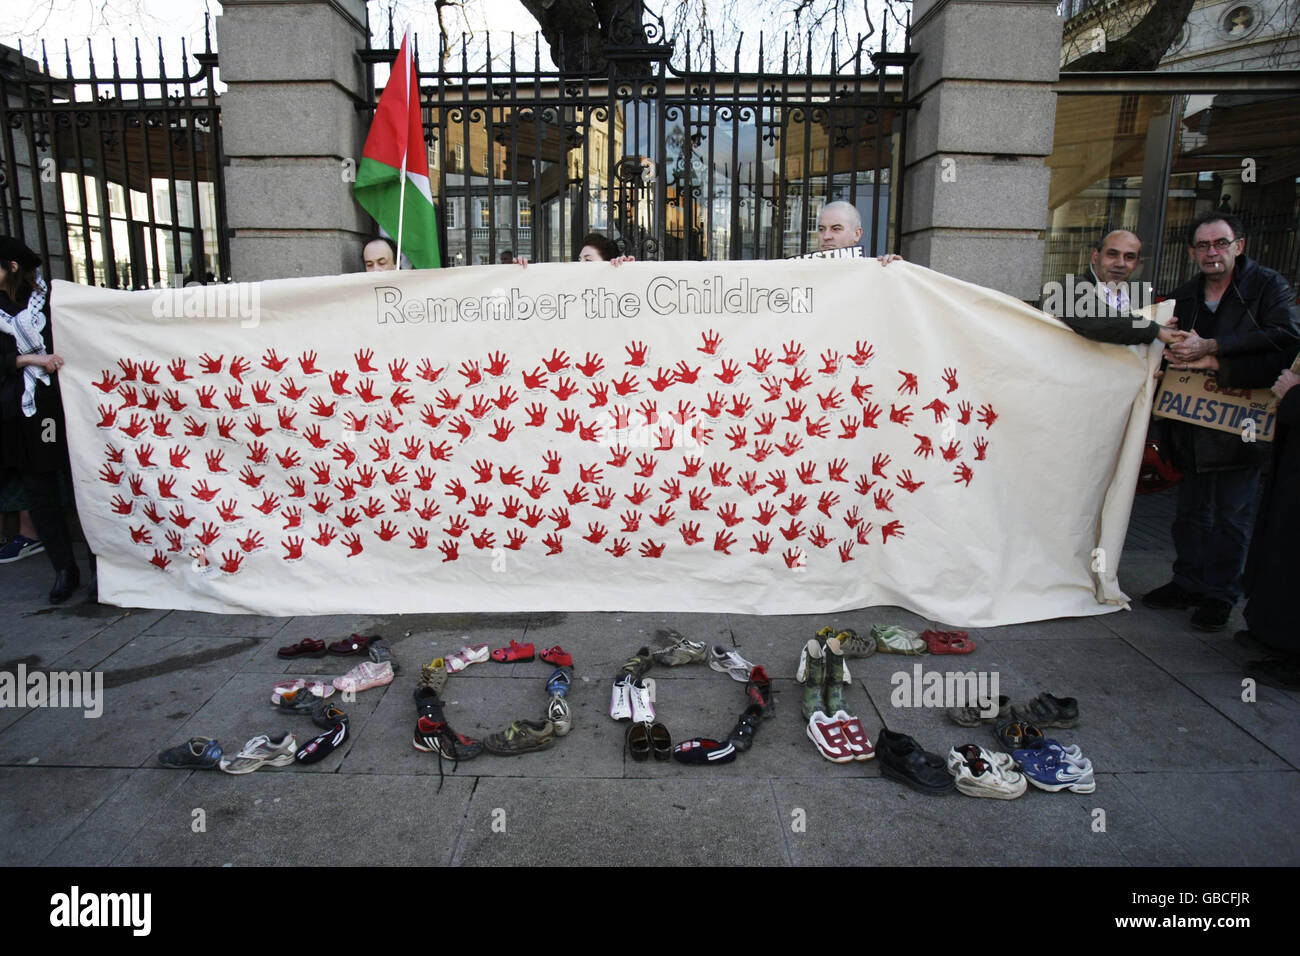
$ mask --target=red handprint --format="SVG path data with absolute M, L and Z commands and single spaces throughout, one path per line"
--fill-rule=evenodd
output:
M 274 349 L 268 349 L 262 359 L 262 366 L 273 372 L 280 372 L 289 360 L 279 358 Z
M 988 443 L 986 439 L 980 437 L 975 440 L 974 445 L 976 453 L 975 460 L 985 460 L 986 451 L 988 447 Z
M 910 470 L 904 470 L 899 474 L 896 486 L 912 494 L 925 483 L 913 480 Z
M 921 458 L 927 458 L 933 455 L 934 449 L 930 438 L 919 434 L 914 434 L 914 437 L 918 439 L 918 446 L 914 453 Z
M 910 410 L 910 405 L 904 405 L 901 409 L 895 406 L 891 402 L 890 419 L 893 422 L 906 425 L 910 422 L 913 413 Z
M 287 553 L 281 557 L 284 561 L 302 559 L 302 552 L 304 543 L 301 537 L 291 536 L 281 542 L 281 543 Z
M 877 510 L 884 511 L 892 511 L 891 503 L 893 496 L 893 492 L 886 489 L 881 489 L 875 493 L 874 500 L 874 504 Z
M 954 483 L 963 483 L 968 486 L 973 476 L 973 472 L 966 463 L 962 462 L 958 466 L 953 473 L 955 477 Z
M 359 372 L 366 373 L 372 373 L 378 371 L 372 364 L 373 354 L 372 350 L 364 349 L 366 350 L 360 350 L 353 355 Z
M 812 380 L 805 369 L 797 369 L 794 376 L 784 380 L 792 391 L 797 391 L 811 384 Z
M 280 392 L 288 401 L 295 401 L 302 397 L 306 392 L 307 388 L 297 386 L 293 378 L 287 378 L 281 385 Z
M 882 535 L 882 544 L 888 540 L 891 536 L 904 537 L 902 522 L 895 520 L 881 527 Z
M 428 382 L 433 383 L 437 381 L 445 369 L 445 365 L 435 370 L 429 360 L 425 357 L 421 362 L 417 369 L 417 375 L 422 379 Z
M 301 370 L 304 375 L 317 374 L 321 371 L 316 365 L 317 353 L 314 351 L 303 353 L 298 360 Z

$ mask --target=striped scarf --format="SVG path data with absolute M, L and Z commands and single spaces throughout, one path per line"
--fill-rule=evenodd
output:
M 26 307 L 15 315 L 11 315 L 0 308 L 0 330 L 15 338 L 19 354 L 46 354 L 42 333 L 45 327 L 46 319 L 43 311 L 48 292 L 47 284 L 37 268 L 35 276 L 35 287 Z M 24 388 L 22 400 L 22 410 L 25 417 L 35 416 L 36 408 L 35 391 L 37 383 L 50 384 L 49 375 L 42 367 L 31 365 L 24 369 Z

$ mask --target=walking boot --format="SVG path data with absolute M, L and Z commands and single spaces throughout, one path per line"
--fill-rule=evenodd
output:
M 825 668 L 825 713 L 832 714 L 844 709 L 843 689 L 845 664 L 839 640 L 833 637 L 826 641 L 824 652 Z
M 823 686 L 826 676 L 826 665 L 821 644 L 815 638 L 808 642 L 805 652 L 805 674 L 802 709 L 804 720 L 810 720 L 815 712 L 827 713 L 827 706 L 823 694 Z

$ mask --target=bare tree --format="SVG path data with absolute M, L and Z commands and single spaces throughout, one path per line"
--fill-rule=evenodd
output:
M 1154 71 L 1166 53 L 1177 39 L 1187 21 L 1195 0 L 1155 0 L 1140 18 L 1135 17 L 1132 6 L 1121 4 L 1109 9 L 1096 6 L 1099 32 L 1086 31 L 1075 40 L 1076 48 L 1081 45 L 1086 50 L 1093 44 L 1093 38 L 1100 36 L 1099 48 L 1067 61 L 1065 68 L 1072 71 Z

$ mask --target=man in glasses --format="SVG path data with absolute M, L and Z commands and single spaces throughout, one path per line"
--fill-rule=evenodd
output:
M 1216 373 L 1219 386 L 1241 389 L 1270 387 L 1300 350 L 1300 318 L 1294 292 L 1278 272 L 1258 265 L 1245 256 L 1241 222 L 1232 214 L 1216 211 L 1199 216 L 1188 228 L 1189 253 L 1200 274 L 1174 291 L 1175 314 L 1186 335 L 1169 345 L 1165 353 L 1173 367 L 1206 369 Z M 1261 467 L 1268 457 L 1269 443 L 1254 442 L 1252 432 L 1232 433 L 1166 419 L 1162 444 L 1184 476 L 1179 484 L 1173 535 L 1176 552 L 1173 581 L 1144 596 L 1146 606 L 1167 609 L 1194 609 L 1191 625 L 1205 631 L 1223 630 L 1242 591 L 1242 573 L 1249 540 Z

